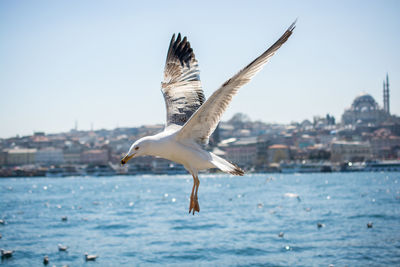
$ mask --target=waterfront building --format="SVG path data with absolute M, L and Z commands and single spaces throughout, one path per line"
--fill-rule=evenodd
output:
M 80 151 L 75 152 L 67 151 L 68 152 L 64 152 L 63 157 L 64 155 L 64 162 L 70 164 L 79 164 L 81 161 L 81 155 Z
M 317 144 L 311 147 L 307 147 L 307 149 L 306 151 L 308 160 L 319 161 L 327 161 L 330 159 L 331 155 L 330 151 L 329 151 L 328 147 L 322 144 Z
M 371 147 L 369 142 L 353 141 L 334 141 L 331 145 L 331 161 L 336 162 L 352 162 L 363 161 L 371 159 L 372 157 Z
M 81 153 L 81 162 L 87 164 L 107 164 L 109 160 L 109 154 L 107 150 L 97 149 L 91 149 L 93 150 L 88 150 Z
M 257 160 L 257 137 L 248 137 L 246 138 L 242 138 L 229 143 L 227 142 L 223 143 L 220 147 L 225 151 L 226 159 L 242 167 L 250 167 L 255 165 Z
M 81 153 L 83 149 L 81 145 L 77 142 L 73 142 L 67 141 L 65 144 L 65 146 L 63 152 L 64 162 L 70 164 L 77 164 L 81 162 Z
M 7 153 L 6 151 L 2 150 L 0 150 L 0 167 L 6 165 Z
M 268 163 L 278 163 L 282 161 L 286 161 L 290 159 L 290 153 L 289 148 L 287 145 L 281 144 L 274 144 L 276 145 L 269 146 L 268 149 Z
M 47 147 L 36 151 L 35 160 L 36 163 L 41 164 L 47 165 L 52 164 L 60 164 L 64 162 L 64 158 L 62 149 L 51 147 Z
M 373 155 L 375 159 L 393 159 L 397 158 L 397 155 L 400 150 L 400 137 L 393 135 L 389 129 L 382 128 L 373 132 L 372 136 L 370 140 Z
M 256 167 L 257 170 L 264 170 L 269 167 L 268 164 L 268 148 L 272 143 L 269 137 L 265 135 L 261 135 L 257 137 L 257 141 L 256 148 L 257 152 Z
M 19 165 L 34 164 L 35 162 L 35 155 L 37 150 L 36 149 L 18 148 L 13 148 L 15 149 L 11 149 L 7 150 L 7 160 L 6 158 L 7 165 Z

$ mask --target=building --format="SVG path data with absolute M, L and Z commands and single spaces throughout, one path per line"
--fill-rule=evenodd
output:
M 6 165 L 7 156 L 7 152 L 3 150 L 0 150 L 0 167 Z
M 225 150 L 225 158 L 230 161 L 244 168 L 248 168 L 254 166 L 257 160 L 257 137 L 247 137 L 249 138 L 244 138 L 228 143 L 221 145 L 221 149 Z
M 47 147 L 36 151 L 35 159 L 35 163 L 48 165 L 49 164 L 60 164 L 64 162 L 63 152 L 62 149 L 51 147 Z
M 77 142 L 71 142 L 67 141 L 63 151 L 64 162 L 70 164 L 76 164 L 81 162 L 81 158 L 82 146 Z
M 400 150 L 400 137 L 393 135 L 389 129 L 382 128 L 373 132 L 373 134 L 370 140 L 372 151 L 374 158 L 379 159 L 393 159 L 397 158 L 397 155 Z
M 93 149 L 94 150 L 90 150 L 84 151 L 81 155 L 81 162 L 87 164 L 107 164 L 109 160 L 109 154 L 107 150 Z
M 261 170 L 265 169 L 268 165 L 268 148 L 271 144 L 272 143 L 270 139 L 267 135 L 261 135 L 257 137 L 257 142 L 256 147 L 257 151 L 256 168 L 260 170 Z
M 6 159 L 7 165 L 19 165 L 34 164 L 35 162 L 35 155 L 37 150 L 36 149 L 18 148 L 14 148 L 16 149 L 11 149 L 7 151 L 7 157 Z
M 47 136 L 46 137 L 44 132 L 35 132 L 33 136 L 30 137 L 30 142 L 29 147 L 39 149 L 48 147 L 52 145 L 52 143 L 48 137 Z
M 268 149 L 268 162 L 271 163 L 278 163 L 282 161 L 285 161 L 290 159 L 290 153 L 289 148 L 287 145 L 281 144 L 274 144 L 276 145 L 269 146 Z
M 372 158 L 372 153 L 370 143 L 366 142 L 352 141 L 334 141 L 331 145 L 331 161 L 336 162 L 359 162 L 367 160 Z
M 356 97 L 353 102 L 350 108 L 345 110 L 342 116 L 342 123 L 346 125 L 378 125 L 384 122 L 390 115 L 384 110 L 380 108 L 374 98 L 370 95 L 365 93 Z
M 310 147 L 315 145 L 315 137 L 307 134 L 302 134 L 300 137 L 296 138 L 296 142 L 295 143 L 297 147 L 301 149 L 306 149 L 304 148 Z

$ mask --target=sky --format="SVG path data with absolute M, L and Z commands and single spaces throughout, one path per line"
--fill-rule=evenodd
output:
M 287 123 L 332 114 L 339 121 L 344 109 L 350 106 L 354 98 L 361 93 L 370 93 L 382 107 L 382 81 L 389 72 L 391 96 L 391 113 L 400 115 L 400 1 L 213 1 L 49 1 L 24 1 L 2 0 L 0 4 L 0 138 L 29 135 L 37 131 L 48 133 L 66 132 L 77 126 L 78 130 L 105 129 L 165 123 L 165 103 L 159 88 L 171 34 L 180 32 L 188 37 L 199 63 L 203 89 L 207 98 L 228 79 L 274 43 L 294 20 L 298 19 L 294 33 L 250 83 L 239 90 L 222 119 L 227 120 L 238 112 L 245 113 L 253 120 L 268 122 Z

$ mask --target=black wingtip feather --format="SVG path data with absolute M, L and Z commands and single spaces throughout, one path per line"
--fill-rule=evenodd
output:
M 230 174 L 239 176 L 243 176 L 245 173 L 240 167 L 233 163 L 230 164 L 234 165 L 235 169 L 230 172 Z
M 178 59 L 182 66 L 186 65 L 190 68 L 189 64 L 191 60 L 195 57 L 193 51 L 193 50 L 190 45 L 190 42 L 187 41 L 187 37 L 186 36 L 182 38 L 181 34 L 179 32 L 175 41 L 175 34 L 173 34 L 168 52 L 167 62 L 173 59 L 174 58 Z

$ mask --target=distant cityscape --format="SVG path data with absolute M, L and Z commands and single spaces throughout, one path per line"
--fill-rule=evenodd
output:
M 235 163 L 248 172 L 320 172 L 343 171 L 400 171 L 400 117 L 390 113 L 389 79 L 387 75 L 383 85 L 383 109 L 370 94 L 361 94 L 354 99 L 351 106 L 343 112 L 340 123 L 330 114 L 323 116 L 314 116 L 313 121 L 307 120 L 285 124 L 274 124 L 250 120 L 244 113 L 235 114 L 229 121 L 221 122 L 211 137 L 207 149 Z M 0 177 L 54 176 L 58 177 L 88 175 L 95 176 L 149 174 L 186 174 L 183 166 L 160 158 L 148 157 L 136 158 L 123 168 L 119 162 L 134 141 L 141 137 L 163 131 L 164 125 L 148 125 L 133 128 L 118 128 L 111 130 L 80 131 L 76 128 L 66 133 L 50 134 L 35 132 L 32 136 L 14 137 L 0 140 Z

